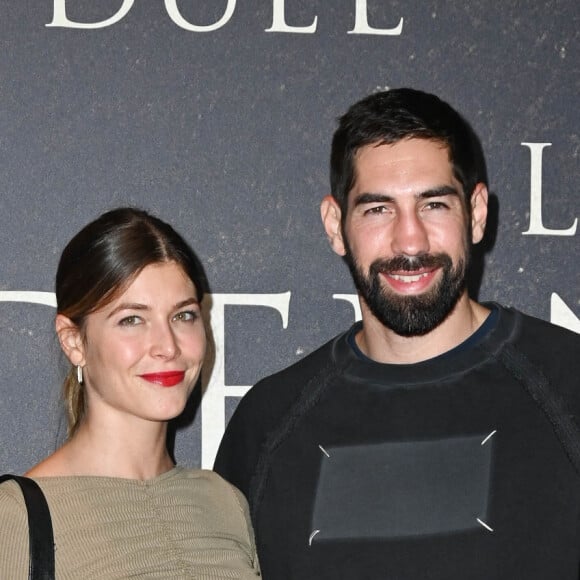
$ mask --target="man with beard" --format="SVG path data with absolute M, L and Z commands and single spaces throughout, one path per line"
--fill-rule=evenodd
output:
M 578 579 L 580 566 L 580 415 L 579 372 L 580 336 L 497 304 L 479 304 L 467 295 L 466 280 L 471 245 L 483 239 L 488 196 L 478 145 L 468 125 L 455 110 L 435 96 L 408 88 L 374 94 L 353 105 L 341 119 L 331 147 L 331 195 L 322 200 L 321 215 L 331 247 L 348 262 L 360 299 L 363 320 L 293 366 L 259 382 L 241 402 L 229 424 L 216 460 L 216 470 L 242 490 L 249 499 L 263 573 L 268 580 L 352 579 L 451 580 Z

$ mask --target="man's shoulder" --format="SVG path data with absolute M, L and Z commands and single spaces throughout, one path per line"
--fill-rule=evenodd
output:
M 511 308 L 503 308 L 503 319 L 511 319 L 511 323 L 507 326 L 511 327 L 511 335 L 508 342 L 517 353 L 528 361 L 534 371 L 541 374 L 551 386 L 551 389 L 557 391 L 576 402 L 574 406 L 580 410 L 580 381 L 579 377 L 580 369 L 580 335 L 570 330 Z
M 240 404 L 242 407 L 258 405 L 269 409 L 273 407 L 286 406 L 300 394 L 309 381 L 322 372 L 330 365 L 335 365 L 335 351 L 338 344 L 345 341 L 345 337 L 349 331 L 344 331 L 298 361 L 285 368 L 258 381 L 245 396 Z
M 514 308 L 505 308 L 504 306 L 503 310 L 514 319 L 515 341 L 527 350 L 535 351 L 544 359 L 548 357 L 550 353 L 555 352 L 562 354 L 565 352 L 575 353 L 578 358 L 578 349 L 580 346 L 580 334 L 558 325 L 525 313 Z
M 299 378 L 304 379 L 317 373 L 321 367 L 334 360 L 334 352 L 337 344 L 344 339 L 348 331 L 341 333 L 317 348 L 296 362 L 260 380 L 256 385 L 257 386 L 283 383 L 294 378 Z
M 314 378 L 324 372 L 335 360 L 335 348 L 340 344 L 346 349 L 345 332 L 323 345 L 299 361 L 284 369 L 261 380 L 242 398 L 228 424 L 217 455 L 214 469 L 249 497 L 252 478 L 257 467 L 262 450 L 269 436 L 278 429 L 291 409 L 312 382 Z

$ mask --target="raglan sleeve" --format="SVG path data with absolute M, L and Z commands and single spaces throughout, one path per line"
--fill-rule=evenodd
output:
M 301 391 L 303 380 L 287 369 L 274 375 L 267 377 L 256 383 L 241 400 L 227 426 L 215 460 L 214 470 L 241 491 L 247 498 L 252 510 L 252 484 L 254 476 L 258 470 L 262 469 L 260 462 L 277 431 L 292 408 Z
M 259 453 L 265 437 L 264 413 L 260 411 L 262 399 L 253 392 L 254 387 L 241 401 L 228 424 L 219 447 L 214 466 L 214 470 L 238 489 L 248 498 L 250 494 L 251 481 L 259 458 Z

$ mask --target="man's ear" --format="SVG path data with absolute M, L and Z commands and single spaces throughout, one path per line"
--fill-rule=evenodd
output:
M 73 366 L 84 366 L 85 362 L 84 346 L 81 332 L 77 325 L 72 322 L 69 318 L 61 314 L 57 314 L 55 321 L 55 327 L 61 348 Z
M 474 189 L 471 199 L 471 214 L 472 236 L 472 243 L 477 244 L 482 240 L 484 235 L 487 217 L 488 199 L 488 191 L 486 185 L 483 183 L 478 183 Z
M 341 210 L 339 205 L 332 195 L 327 195 L 322 200 L 320 209 L 322 221 L 330 244 L 335 253 L 341 256 L 345 255 L 346 251 L 342 233 Z

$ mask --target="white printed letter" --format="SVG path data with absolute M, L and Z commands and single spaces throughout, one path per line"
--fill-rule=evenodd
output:
M 234 12 L 236 4 L 236 0 L 228 0 L 225 12 L 221 18 L 215 23 L 211 25 L 201 26 L 192 24 L 183 18 L 177 6 L 177 0 L 165 0 L 165 4 L 167 12 L 171 19 L 180 27 L 188 31 L 201 32 L 208 32 L 217 30 L 226 24 L 231 18 Z
M 250 386 L 226 386 L 225 381 L 225 305 L 260 306 L 273 308 L 280 313 L 282 320 L 282 327 L 287 329 L 291 291 L 279 294 L 213 294 L 207 299 L 211 304 L 211 329 L 216 350 L 213 370 L 202 398 L 201 408 L 202 418 L 202 427 L 201 458 L 202 468 L 211 468 L 225 429 L 225 397 L 241 397 L 249 390 Z
M 360 302 L 358 294 L 333 294 L 332 297 L 336 300 L 341 300 L 345 301 L 349 303 L 353 306 L 354 312 L 355 321 L 358 321 L 362 319 L 362 315 L 361 311 Z
M 551 322 L 580 334 L 580 320 L 559 296 L 557 293 L 552 293 L 551 298 L 551 311 L 550 320 Z
M 369 26 L 368 21 L 367 0 L 356 0 L 355 24 L 353 29 L 347 32 L 349 34 L 361 34 L 384 35 L 393 35 L 391 36 L 401 35 L 403 26 L 403 18 L 401 17 L 397 26 L 390 29 L 380 29 Z
M 129 11 L 132 7 L 134 0 L 124 0 L 122 5 L 115 15 L 103 21 L 91 23 L 83 23 L 71 21 L 67 18 L 66 11 L 66 0 L 54 0 L 53 21 L 44 26 L 51 27 L 58 27 L 82 29 L 96 29 L 110 26 L 121 20 Z
M 271 28 L 264 30 L 270 32 L 306 33 L 313 33 L 316 31 L 317 23 L 317 16 L 315 16 L 312 25 L 305 27 L 292 27 L 287 25 L 285 21 L 284 4 L 284 0 L 273 0 L 273 22 Z
M 15 302 L 39 304 L 56 307 L 56 298 L 55 293 L 51 292 L 33 291 L 0 291 L 0 302 Z
M 529 148 L 531 153 L 530 167 L 531 165 L 530 180 L 530 218 L 528 230 L 524 231 L 522 235 L 542 235 L 565 236 L 574 236 L 577 228 L 578 218 L 575 219 L 573 224 L 567 229 L 551 229 L 543 227 L 542 214 L 542 156 L 544 147 L 551 146 L 551 143 L 528 143 L 522 142 L 521 144 Z

